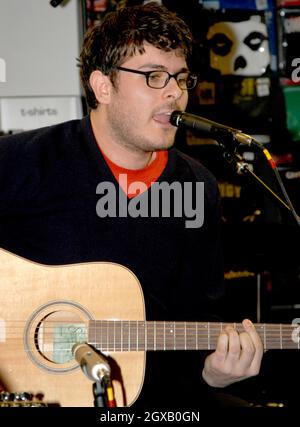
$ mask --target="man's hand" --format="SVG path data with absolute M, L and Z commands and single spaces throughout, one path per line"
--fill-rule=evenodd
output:
M 245 318 L 242 323 L 245 330 L 239 333 L 231 326 L 227 326 L 220 334 L 215 351 L 206 358 L 202 375 L 204 379 L 210 386 L 217 387 L 225 387 L 231 384 L 256 375 L 259 373 L 263 352 L 263 347 L 262 342 L 251 321 Z

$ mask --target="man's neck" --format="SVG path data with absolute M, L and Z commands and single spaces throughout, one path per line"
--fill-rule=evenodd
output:
M 102 115 L 92 110 L 90 115 L 92 128 L 96 141 L 100 148 L 109 159 L 114 163 L 119 166 L 124 168 L 133 170 L 142 169 L 148 166 L 156 157 L 156 153 L 154 152 L 135 151 L 130 149 L 124 145 L 120 144 L 113 139 L 106 130 L 105 121 Z

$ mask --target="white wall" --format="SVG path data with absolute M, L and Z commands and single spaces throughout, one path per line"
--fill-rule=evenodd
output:
M 49 0 L 0 0 L 0 105 L 8 109 L 13 97 L 22 98 L 22 107 L 24 113 L 24 97 L 32 100 L 36 97 L 51 97 L 55 105 L 55 99 L 67 98 L 73 105 L 69 114 L 57 114 L 58 121 L 63 117 L 75 118 L 74 113 L 74 105 L 79 105 L 78 99 L 81 95 L 79 75 L 76 59 L 79 55 L 82 38 L 81 0 L 66 0 L 60 5 L 55 8 L 51 6 Z M 36 105 L 30 101 L 27 108 L 33 111 L 50 111 L 47 103 L 40 99 Z M 7 131 L 7 120 L 14 110 L 4 113 L 0 111 L 0 129 Z M 28 124 L 22 122 L 22 128 L 29 128 L 38 127 L 40 123 L 38 114 L 36 114 L 36 124 L 32 123 L 33 115 L 28 115 Z M 56 121 L 55 115 L 49 114 L 49 124 Z M 48 124 L 47 117 L 44 113 L 42 125 Z M 9 127 L 13 125 L 13 118 L 10 117 Z M 82 111 L 77 111 L 75 116 L 80 116 Z M 16 123 L 16 128 L 20 129 L 20 124 Z

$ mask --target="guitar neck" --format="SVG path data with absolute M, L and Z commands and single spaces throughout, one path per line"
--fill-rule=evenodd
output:
M 176 350 L 215 350 L 218 337 L 221 331 L 228 325 L 233 326 L 239 332 L 243 331 L 244 329 L 241 323 L 199 322 L 144 321 L 127 321 L 93 320 L 89 322 L 88 342 L 96 348 L 102 351 L 117 352 L 121 351 Z M 299 332 L 300 327 L 296 324 L 289 325 L 285 324 L 255 324 L 256 329 L 263 343 L 264 349 L 299 349 Z

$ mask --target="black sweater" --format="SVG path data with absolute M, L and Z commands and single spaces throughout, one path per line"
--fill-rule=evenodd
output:
M 147 318 L 151 320 L 206 320 L 211 317 L 212 305 L 222 291 L 222 272 L 221 249 L 219 237 L 219 202 L 216 180 L 202 165 L 174 148 L 170 149 L 168 163 L 158 181 L 167 183 L 204 182 L 204 224 L 197 228 L 186 228 L 185 218 L 173 217 L 112 217 L 100 218 L 97 214 L 96 207 L 100 197 L 95 191 L 100 182 L 110 182 L 114 184 L 118 196 L 119 186 L 101 154 L 91 128 L 89 116 L 80 121 L 73 121 L 6 137 L 0 138 L 0 212 L 1 224 L 0 243 L 1 247 L 31 260 L 46 264 L 63 264 L 93 261 L 112 261 L 126 266 L 136 274 L 142 286 L 145 298 Z M 161 375 L 172 378 L 174 372 L 169 361 L 180 355 L 152 355 L 151 358 L 159 360 L 155 373 L 151 367 L 151 380 L 161 379 Z M 190 365 L 189 376 L 198 381 L 201 368 L 199 356 L 199 364 Z M 150 197 L 150 190 L 143 195 Z

